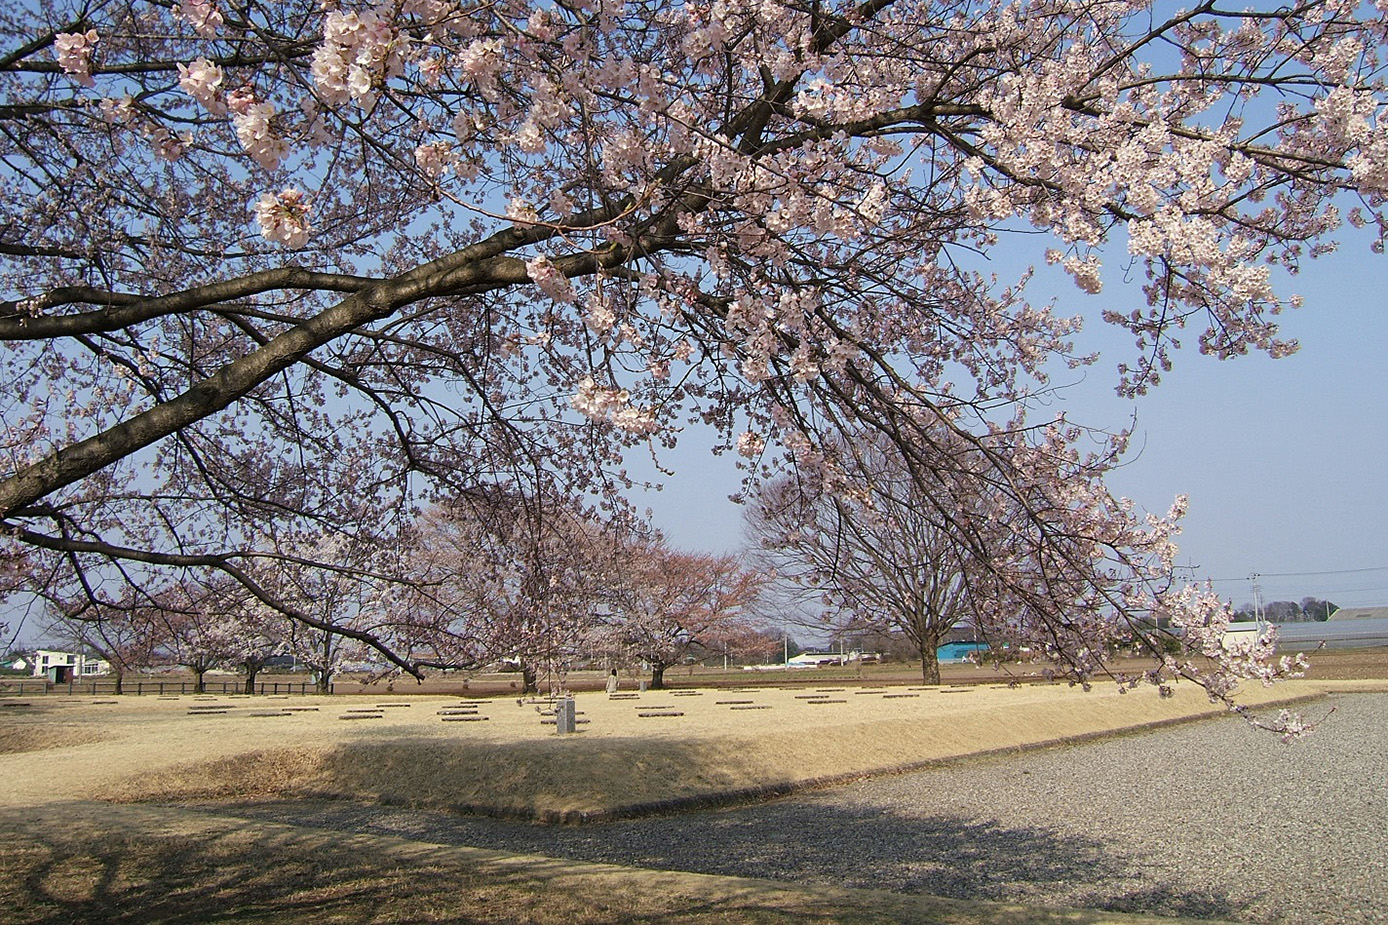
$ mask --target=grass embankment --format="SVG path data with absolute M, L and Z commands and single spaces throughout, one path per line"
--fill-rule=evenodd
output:
M 839 687 L 816 693 L 769 689 L 685 694 L 650 692 L 635 700 L 610 700 L 603 694 L 580 694 L 577 703 L 586 723 L 576 735 L 559 737 L 531 704 L 495 700 L 471 705 L 486 720 L 452 724 L 438 713 L 456 701 L 422 697 L 380 710 L 382 717 L 345 723 L 373 702 L 335 697 L 318 711 L 275 718 L 253 717 L 242 701 L 224 701 L 227 715 L 177 715 L 132 731 L 121 752 L 143 755 L 138 765 L 89 792 L 121 802 L 209 800 L 255 796 L 320 796 L 547 821 L 590 821 L 700 805 L 733 802 L 994 752 L 1076 741 L 1092 736 L 1221 713 L 1197 688 L 1185 687 L 1168 700 L 1146 688 L 1123 694 L 1106 687 L 1083 693 L 1061 687 L 861 690 Z M 1304 684 L 1250 692 L 1248 701 L 1319 696 L 1323 686 Z M 177 760 L 170 735 L 199 758 Z

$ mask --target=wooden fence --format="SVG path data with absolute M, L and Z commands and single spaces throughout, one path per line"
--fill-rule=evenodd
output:
M 56 684 L 40 678 L 30 679 L 0 680 L 0 696 L 30 696 L 48 694 L 111 696 L 116 695 L 116 683 L 110 678 L 77 680 Z M 126 679 L 122 685 L 122 695 L 169 695 L 194 693 L 195 683 L 191 680 Z M 292 682 L 281 680 L 256 681 L 254 693 L 265 695 L 295 694 L 306 695 L 318 692 L 314 682 Z M 244 694 L 245 680 L 209 680 L 204 683 L 204 692 L 208 694 Z

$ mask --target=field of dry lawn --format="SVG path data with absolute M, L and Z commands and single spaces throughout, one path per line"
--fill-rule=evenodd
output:
M 429 696 L 99 698 L 54 696 L 0 700 L 0 844 L 0 905 L 22 921 L 280 921 L 314 910 L 314 921 L 373 922 L 729 921 L 1126 922 L 1143 919 L 1105 913 L 1010 910 L 1000 906 L 588 865 L 375 839 L 369 845 L 322 832 L 223 818 L 205 804 L 222 799 L 328 797 L 547 821 L 589 821 L 755 798 L 999 751 L 1070 741 L 1217 713 L 1198 689 L 1186 686 L 1165 701 L 1146 688 L 1124 694 L 1102 685 L 1087 694 L 1061 686 L 857 687 L 842 682 L 813 687 L 662 691 L 613 699 L 602 693 L 578 693 L 579 732 L 559 737 L 538 702 Z M 1382 682 L 1303 681 L 1248 692 L 1249 704 L 1314 699 L 1328 690 L 1383 688 Z

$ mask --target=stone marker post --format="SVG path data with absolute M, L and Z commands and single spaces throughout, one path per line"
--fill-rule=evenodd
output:
M 572 696 L 567 696 L 559 699 L 556 703 L 554 713 L 557 734 L 561 735 L 574 733 L 576 729 L 576 704 Z

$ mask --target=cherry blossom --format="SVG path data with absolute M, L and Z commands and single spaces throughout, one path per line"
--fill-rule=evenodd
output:
M 572 302 L 575 297 L 574 290 L 560 270 L 546 257 L 540 255 L 526 262 L 526 271 L 530 278 L 541 290 L 545 295 L 557 302 Z
M 277 194 L 264 193 L 255 205 L 255 215 L 263 236 L 270 240 L 294 248 L 303 247 L 308 241 L 312 232 L 307 218 L 312 208 L 303 193 L 295 188 L 288 188 Z
M 374 98 L 376 88 L 390 78 L 398 75 L 403 65 L 409 40 L 396 31 L 387 20 L 374 11 L 344 13 L 338 10 L 329 10 L 323 22 L 323 42 L 314 53 L 311 72 L 322 98 L 332 106 L 350 102 L 368 106 Z
M 198 34 L 206 38 L 214 38 L 225 23 L 223 15 L 210 0 L 180 0 L 179 14 L 192 25 Z
M 222 86 L 224 74 L 221 68 L 205 58 L 199 58 L 187 65 L 179 63 L 178 67 L 180 87 L 200 103 L 213 115 L 220 115 L 228 111 L 222 97 Z
M 267 170 L 274 170 L 288 153 L 289 145 L 276 131 L 272 123 L 276 113 L 273 103 L 256 101 L 253 92 L 246 88 L 240 88 L 227 98 L 227 103 L 238 140 L 247 154 L 261 167 Z
M 94 88 L 95 82 L 91 74 L 91 57 L 100 37 L 94 28 L 82 33 L 58 33 L 54 38 L 54 47 L 58 63 L 65 73 L 82 86 Z

